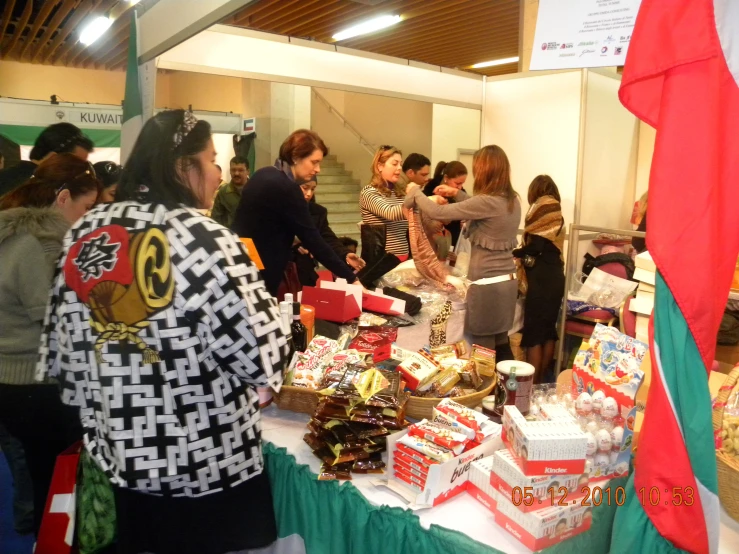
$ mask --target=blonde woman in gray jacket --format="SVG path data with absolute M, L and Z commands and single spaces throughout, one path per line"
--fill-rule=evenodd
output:
M 517 232 L 521 219 L 521 206 L 519 198 L 512 186 L 510 178 L 510 164 L 504 151 L 499 146 L 491 145 L 482 148 L 475 154 L 473 162 L 474 196 L 468 197 L 465 192 L 452 187 L 442 185 L 435 190 L 437 195 L 456 198 L 456 203 L 440 205 L 425 196 L 418 185 L 410 184 L 407 190 L 406 207 L 414 206 L 425 216 L 435 220 L 463 220 L 469 222 L 465 233 L 472 245 L 468 278 L 472 281 L 467 294 L 467 307 L 465 329 L 475 343 L 496 350 L 498 361 L 513 359 L 507 333 L 513 324 L 517 292 L 516 270 L 512 253 L 517 244 Z
M 64 235 L 73 223 L 95 204 L 101 186 L 91 164 L 71 154 L 57 154 L 40 164 L 33 178 L 0 199 L 0 342 L 0 424 L 22 445 L 33 487 L 34 519 L 34 533 L 38 531 L 57 455 L 81 437 L 76 417 L 60 402 L 58 384 L 35 382 L 35 375 L 44 318 L 56 261 L 61 251 Z

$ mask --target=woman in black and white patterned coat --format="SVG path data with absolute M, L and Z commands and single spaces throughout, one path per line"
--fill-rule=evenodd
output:
M 47 374 L 60 379 L 63 403 L 79 407 L 87 451 L 113 483 L 116 503 L 119 553 L 155 552 L 159 554 L 193 552 L 217 554 L 265 547 L 277 539 L 270 487 L 264 468 L 257 386 L 278 385 L 288 349 L 275 300 L 270 296 L 236 235 L 196 210 L 206 206 L 220 183 L 209 125 L 181 109 L 160 113 L 145 124 L 122 175 L 115 202 L 92 210 L 67 234 L 56 274 L 42 341 L 39 378 Z

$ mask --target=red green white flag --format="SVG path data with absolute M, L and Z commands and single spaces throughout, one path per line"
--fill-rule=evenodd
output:
M 732 0 L 643 0 L 632 36 L 619 96 L 625 107 L 658 130 L 651 170 L 647 215 L 647 246 L 657 266 L 655 305 L 651 325 L 652 379 L 626 504 L 617 511 L 611 552 L 717 552 L 719 515 L 716 466 L 707 375 L 713 362 L 717 334 L 739 252 L 739 134 L 735 126 L 739 118 L 739 2 Z

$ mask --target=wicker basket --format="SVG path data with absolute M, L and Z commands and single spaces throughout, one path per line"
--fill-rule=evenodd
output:
M 320 397 L 316 391 L 300 387 L 288 386 L 283 386 L 279 393 L 274 394 L 275 403 L 280 409 L 309 414 L 314 414 Z M 406 416 L 415 419 L 431 418 L 433 409 L 442 399 L 436 398 L 424 398 L 411 396 L 406 405 Z M 480 404 L 483 398 L 489 395 L 497 381 L 497 373 L 495 377 L 483 377 L 483 389 L 475 393 L 454 398 L 455 401 L 469 407 L 474 407 Z
M 280 409 L 313 415 L 318 405 L 319 396 L 316 391 L 301 387 L 289 386 L 282 386 L 279 393 L 274 393 L 274 399 L 276 404 Z
M 718 488 L 720 500 L 729 515 L 739 522 L 739 461 L 736 457 L 717 450 L 716 455 L 718 478 Z M 722 430 L 723 413 L 726 403 L 739 378 L 739 365 L 733 369 L 720 389 L 714 405 L 712 417 L 714 432 Z
M 415 419 L 431 419 L 433 415 L 433 409 L 443 399 L 437 398 L 424 398 L 411 396 L 406 405 L 406 416 Z M 490 394 L 497 381 L 497 373 L 491 377 L 483 377 L 483 388 L 477 392 L 472 394 L 462 396 L 454 397 L 454 401 L 469 407 L 476 407 L 481 403 L 482 399 Z

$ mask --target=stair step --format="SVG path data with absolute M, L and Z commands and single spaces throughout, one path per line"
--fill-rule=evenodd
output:
M 337 236 L 351 236 L 357 240 L 359 236 L 359 227 L 354 223 L 332 223 L 331 228 Z
M 322 164 L 321 169 L 319 176 L 319 181 L 326 176 L 342 175 L 351 176 L 351 172 L 347 171 L 343 166 L 343 164 L 337 165 L 332 165 L 326 166 Z
M 328 215 L 329 222 L 332 224 L 337 223 L 355 223 L 361 221 L 361 216 L 359 211 L 353 212 L 338 212 L 333 210 L 329 210 Z
M 351 177 L 351 175 L 326 175 L 320 174 L 318 177 L 319 186 L 325 184 L 353 184 L 359 187 L 359 181 Z
M 330 195 L 325 195 L 321 197 L 320 203 L 327 208 L 329 215 L 335 213 L 344 212 L 357 213 L 359 208 L 358 207 L 358 198 L 352 201 L 342 202 L 327 202 L 324 197 Z
M 355 191 L 339 193 L 326 192 L 322 191 L 319 202 L 330 210 L 335 205 L 339 203 L 353 203 L 358 207 L 359 199 L 359 193 Z
M 321 198 L 323 194 L 350 193 L 354 193 L 358 199 L 361 190 L 361 186 L 354 184 L 345 184 L 327 183 L 325 184 L 321 181 L 316 192 L 317 199 Z

